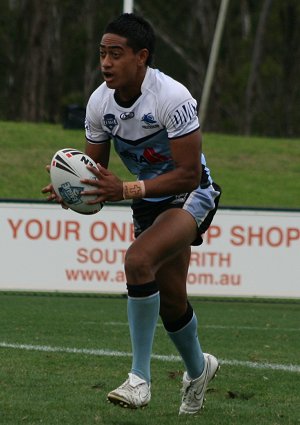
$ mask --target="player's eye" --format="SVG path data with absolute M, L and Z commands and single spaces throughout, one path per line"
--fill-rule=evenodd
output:
M 113 59 L 117 59 L 121 56 L 120 52 L 112 52 L 111 56 L 112 56 Z

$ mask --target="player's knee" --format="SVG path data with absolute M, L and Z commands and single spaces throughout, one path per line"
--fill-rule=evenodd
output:
M 150 260 L 149 262 L 148 256 L 144 254 L 146 253 L 140 252 L 135 251 L 137 250 L 131 250 L 129 249 L 126 254 L 125 259 L 124 266 L 126 275 L 129 276 L 135 276 L 135 280 L 139 280 L 139 276 L 141 276 L 141 281 L 143 276 L 148 273 L 151 269 Z

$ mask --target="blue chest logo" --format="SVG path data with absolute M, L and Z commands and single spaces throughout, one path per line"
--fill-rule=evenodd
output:
M 145 124 L 141 126 L 146 129 L 151 129 L 159 127 L 159 125 L 155 119 L 152 113 L 146 113 L 148 114 L 144 114 L 141 120 L 141 121 Z
M 153 114 L 152 116 L 152 113 L 146 113 L 148 114 L 144 114 L 142 118 L 142 121 L 148 124 L 152 124 L 156 123 L 156 119 L 155 121 Z
M 104 123 L 107 128 L 111 131 L 115 128 L 114 127 L 118 125 L 118 123 L 116 119 L 114 114 L 105 114 L 104 117 Z

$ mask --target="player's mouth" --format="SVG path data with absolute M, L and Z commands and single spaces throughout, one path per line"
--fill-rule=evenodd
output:
M 102 74 L 104 78 L 104 80 L 108 83 L 112 82 L 114 78 L 114 75 L 112 73 L 108 72 L 102 72 Z

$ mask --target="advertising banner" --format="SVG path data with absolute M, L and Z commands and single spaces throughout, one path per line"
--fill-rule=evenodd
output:
M 0 206 L 1 263 L 0 282 L 0 290 L 14 290 L 126 293 L 126 280 L 123 266 L 126 250 L 134 239 L 130 207 L 121 205 L 112 206 L 106 205 L 100 213 L 91 216 L 81 215 L 53 204 L 35 203 L 18 203 L 2 202 Z M 219 209 L 212 225 L 205 236 L 203 246 L 192 248 L 189 273 L 187 279 L 189 295 L 229 296 L 300 297 L 300 212 L 284 211 Z

